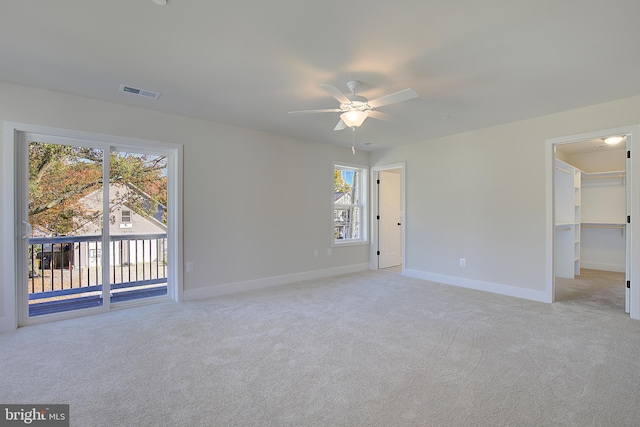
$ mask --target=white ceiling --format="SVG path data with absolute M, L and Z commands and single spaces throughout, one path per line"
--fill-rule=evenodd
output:
M 634 0 L 438 0 L 394 1 L 331 0 L 315 1 L 289 0 L 253 1 L 169 0 L 166 6 L 158 6 L 151 0 L 0 0 L 0 80 L 261 130 L 304 139 L 351 146 L 350 130 L 332 131 L 339 118 L 337 113 L 289 115 L 290 110 L 337 108 L 338 102 L 317 86 L 325 82 L 347 92 L 346 82 L 355 79 L 362 81 L 360 94 L 370 99 L 410 87 L 419 92 L 419 98 L 379 109 L 400 118 L 396 124 L 368 119 L 356 133 L 358 144 L 373 143 L 368 149 L 391 147 L 640 94 L 638 43 L 640 39 L 640 1 Z M 155 100 L 118 92 L 122 83 L 162 94 Z

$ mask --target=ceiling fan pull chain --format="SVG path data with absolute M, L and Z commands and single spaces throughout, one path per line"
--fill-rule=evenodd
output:
M 352 127 L 352 154 L 355 155 L 355 138 L 356 126 Z

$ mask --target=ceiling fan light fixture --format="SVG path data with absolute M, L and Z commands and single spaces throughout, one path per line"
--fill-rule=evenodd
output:
M 623 136 L 610 136 L 612 137 L 603 138 L 603 141 L 608 145 L 615 145 L 621 142 L 625 137 Z
M 339 116 L 342 120 L 347 126 L 352 128 L 361 126 L 369 114 L 366 111 L 352 110 L 343 113 Z

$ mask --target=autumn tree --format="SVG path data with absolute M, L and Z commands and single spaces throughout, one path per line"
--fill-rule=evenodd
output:
M 99 149 L 35 142 L 31 142 L 28 147 L 29 155 L 29 220 L 31 224 L 53 233 L 68 234 L 77 228 L 78 223 L 96 220 L 101 213 L 89 210 L 81 201 L 83 197 L 102 189 L 103 181 L 102 171 L 103 151 Z M 127 191 L 128 195 L 110 196 L 110 204 L 124 203 L 139 214 L 149 216 L 157 211 L 158 203 L 166 206 L 166 157 L 149 156 L 112 152 L 110 156 L 110 183 L 136 191 Z
M 351 188 L 349 184 L 345 182 L 342 176 L 342 170 L 338 169 L 334 169 L 334 192 L 339 193 L 346 193 L 350 192 Z

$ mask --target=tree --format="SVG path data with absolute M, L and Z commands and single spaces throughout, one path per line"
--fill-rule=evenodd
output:
M 102 167 L 103 150 L 99 149 L 35 142 L 30 142 L 28 147 L 29 157 L 29 220 L 31 224 L 57 234 L 70 234 L 77 226 L 78 222 L 96 220 L 100 213 L 89 209 L 81 203 L 81 199 L 91 193 L 101 189 L 103 184 Z M 166 157 L 137 155 L 128 153 L 111 152 L 110 157 L 110 170 L 109 183 L 137 189 L 132 194 L 112 196 L 111 203 L 126 203 L 133 210 L 143 215 L 150 215 L 157 211 L 158 202 L 166 206 Z M 145 197 L 130 197 L 137 192 L 145 193 Z
M 342 170 L 340 169 L 334 169 L 334 192 L 339 193 L 346 193 L 350 192 L 351 188 L 349 184 L 345 182 L 342 176 Z

